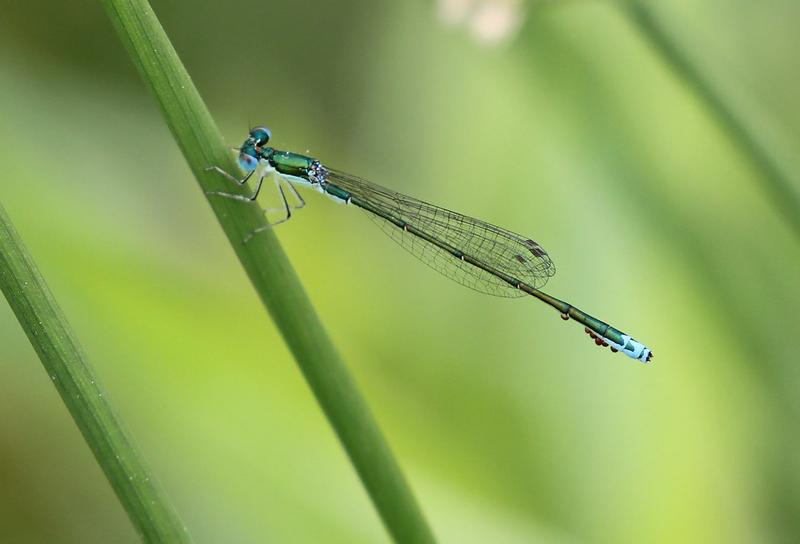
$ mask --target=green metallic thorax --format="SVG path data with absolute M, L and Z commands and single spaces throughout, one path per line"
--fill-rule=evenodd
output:
M 269 147 L 258 148 L 260 158 L 268 161 L 270 165 L 276 169 L 279 173 L 308 179 L 309 170 L 316 159 L 303 155 L 286 151 L 282 151 Z

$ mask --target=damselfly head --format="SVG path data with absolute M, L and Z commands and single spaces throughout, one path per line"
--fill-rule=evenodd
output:
M 239 154 L 238 161 L 241 167 L 247 172 L 251 172 L 257 168 L 261 157 L 260 154 L 261 148 L 266 145 L 271 137 L 271 131 L 265 127 L 258 126 L 251 129 L 247 138 L 239 149 Z

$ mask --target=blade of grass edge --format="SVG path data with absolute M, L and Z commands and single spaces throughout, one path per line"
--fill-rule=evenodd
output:
M 405 478 L 365 401 L 328 336 L 273 233 L 269 231 L 260 234 L 246 245 L 241 242 L 248 233 L 266 224 L 260 206 L 213 197 L 209 202 L 242 265 L 293 354 L 322 409 L 339 438 L 390 534 L 399 542 L 433 542 L 434 538 Z M 217 165 L 231 172 L 238 171 L 231 154 L 225 147 L 217 127 L 148 2 L 144 0 L 102 0 L 108 15 L 142 77 L 157 99 L 167 124 L 203 191 L 235 190 L 230 183 L 205 170 L 206 166 Z
M 0 204 L 0 287 L 57 390 L 138 533 L 144 542 L 191 542 L 188 531 L 160 487 L 110 403 L 87 360 L 83 350 L 70 326 L 2 206 Z
M 686 49 L 680 45 L 668 28 L 645 2 L 638 0 L 622 0 L 616 3 L 621 7 L 633 24 L 664 60 L 677 76 L 684 80 L 704 103 L 731 139 L 757 169 L 762 190 L 796 237 L 800 241 L 800 195 L 789 175 L 769 150 L 760 142 L 753 129 L 747 124 L 743 115 L 735 109 L 720 90 L 704 74 L 703 70 Z

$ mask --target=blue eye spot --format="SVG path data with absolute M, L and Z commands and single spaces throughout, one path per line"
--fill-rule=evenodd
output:
M 256 169 L 258 162 L 255 158 L 251 156 L 246 154 L 239 155 L 239 164 L 245 171 L 250 172 Z

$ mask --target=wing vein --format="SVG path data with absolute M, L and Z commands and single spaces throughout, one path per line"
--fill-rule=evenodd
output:
M 504 274 L 538 289 L 544 286 L 548 279 L 555 274 L 555 266 L 545 250 L 533 240 L 483 221 L 448 210 L 387 189 L 363 179 L 329 168 L 327 181 L 368 203 L 383 215 L 413 227 Z M 370 218 L 398 244 L 430 267 L 457 282 L 480 292 L 502 297 L 518 297 L 526 294 L 489 272 L 457 257 L 436 244 L 405 231 L 394 222 L 374 213 L 369 213 Z

